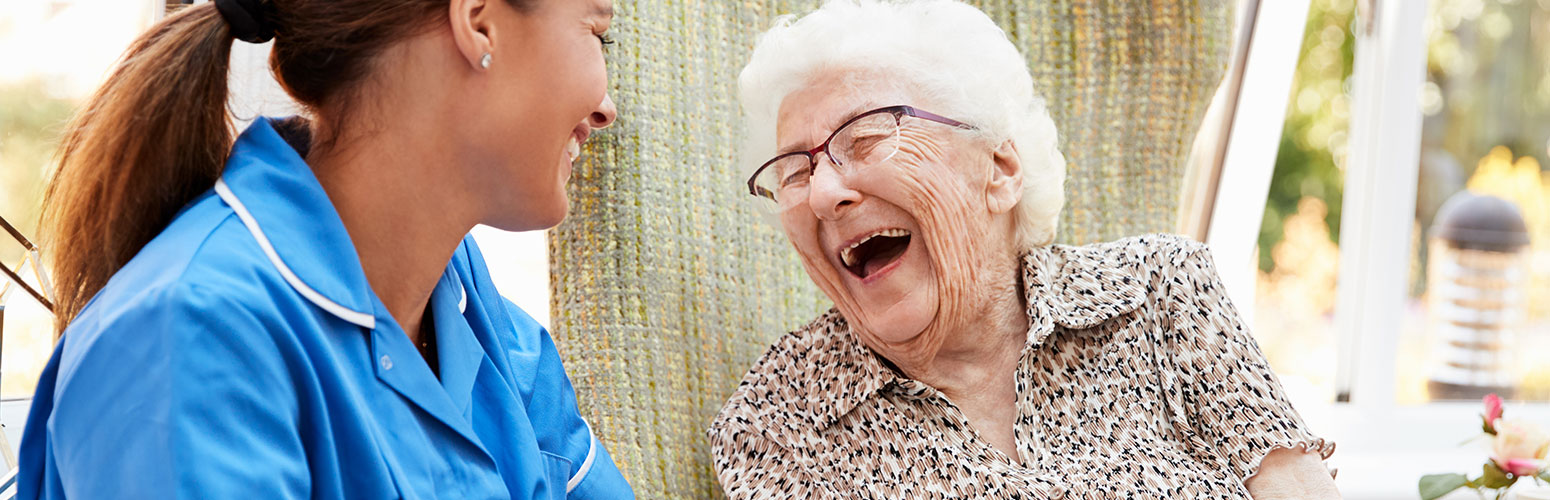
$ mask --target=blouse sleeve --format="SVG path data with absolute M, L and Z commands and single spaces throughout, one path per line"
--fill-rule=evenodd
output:
M 1334 443 L 1313 435 L 1288 400 L 1284 390 L 1226 293 L 1207 249 L 1197 243 L 1179 254 L 1169 286 L 1169 304 L 1172 309 L 1173 327 L 1165 333 L 1163 345 L 1173 365 L 1175 397 L 1182 408 L 1197 456 L 1213 462 L 1244 482 L 1256 473 L 1265 455 L 1281 447 L 1316 453 L 1325 460 L 1334 452 Z
M 768 439 L 746 422 L 735 417 L 731 419 L 721 418 L 709 430 L 711 449 L 717 476 L 725 494 L 731 500 L 748 500 L 770 498 L 797 498 L 805 500 L 826 500 L 842 498 L 839 494 L 809 470 L 790 459 L 786 450 Z

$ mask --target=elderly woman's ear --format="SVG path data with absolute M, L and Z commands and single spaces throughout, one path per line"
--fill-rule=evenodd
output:
M 1014 141 L 1006 140 L 992 151 L 992 170 L 986 186 L 986 198 L 987 208 L 994 214 L 1010 213 L 1023 196 L 1023 167 Z

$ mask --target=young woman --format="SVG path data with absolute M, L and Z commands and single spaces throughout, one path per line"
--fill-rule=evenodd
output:
M 469 229 L 481 223 L 513 231 L 550 228 L 566 216 L 569 168 L 590 132 L 615 120 L 602 57 L 613 6 L 607 0 L 217 0 L 187 8 L 143 34 L 70 126 L 46 200 L 45 225 L 54 243 L 62 338 L 40 381 L 22 443 L 21 498 L 629 498 L 633 493 L 577 411 L 575 396 L 547 332 L 497 293 Z M 258 119 L 234 141 L 226 108 L 232 40 L 274 42 L 270 68 L 289 94 L 306 109 L 306 118 Z

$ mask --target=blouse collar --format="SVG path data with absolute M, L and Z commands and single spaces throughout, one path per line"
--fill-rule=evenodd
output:
M 880 356 L 860 342 L 838 311 L 832 309 L 798 332 L 805 332 L 805 338 L 796 342 L 812 342 L 797 361 L 801 365 L 791 369 L 799 371 L 781 387 L 763 387 L 767 391 L 789 392 L 783 396 L 773 396 L 791 403 L 768 405 L 764 424 L 771 437 L 788 446 L 801 446 L 802 427 L 812 431 L 822 431 L 882 390 L 891 389 L 906 397 L 921 397 L 935 392 L 930 386 L 901 375 Z M 1054 245 L 1032 249 L 1022 257 L 1022 279 L 1030 324 L 1025 352 L 1039 349 L 1057 325 L 1070 329 L 1086 329 L 1136 309 L 1147 299 L 1146 285 L 1113 256 L 1094 248 Z M 820 335 L 827 328 L 833 335 Z

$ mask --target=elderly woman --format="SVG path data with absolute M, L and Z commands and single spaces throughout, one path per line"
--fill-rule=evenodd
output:
M 782 23 L 762 38 L 739 82 L 757 157 L 763 159 L 747 186 L 776 216 L 812 280 L 836 304 L 833 310 L 776 342 L 749 372 L 710 429 L 719 480 L 731 498 L 1338 498 L 1323 462 L 1335 445 L 1309 433 L 1228 300 L 1203 245 L 1160 234 L 1083 247 L 1050 245 L 1062 200 L 1064 165 L 1053 124 L 1034 88 L 1023 58 L 988 17 L 970 6 L 947 0 L 883 3 L 872 0 L 838 0 L 795 22 Z

